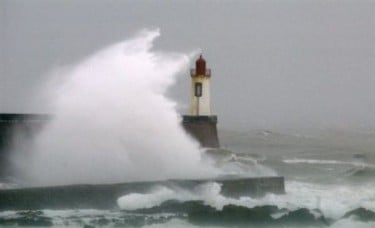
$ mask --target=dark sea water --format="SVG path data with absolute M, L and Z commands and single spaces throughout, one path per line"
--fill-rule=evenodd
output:
M 23 211 L 0 211 L 0 227 L 7 227 L 17 226 L 92 227 L 199 227 L 203 226 L 212 227 L 375 227 L 375 132 L 368 131 L 342 130 L 271 131 L 265 130 L 256 130 L 244 132 L 220 130 L 221 145 L 235 153 L 220 162 L 221 169 L 232 170 L 235 175 L 236 170 L 247 171 L 249 176 L 270 175 L 280 175 L 286 178 L 286 195 L 268 194 L 257 199 L 249 196 L 234 197 L 225 196 L 220 193 L 220 184 L 213 182 L 200 185 L 193 189 L 173 188 L 162 186 L 153 186 L 145 193 L 134 192 L 120 197 L 114 207 L 109 209 L 90 208 L 77 210 L 70 208 L 54 210 L 49 208 Z M 15 187 L 8 183 L 2 183 L 1 188 Z

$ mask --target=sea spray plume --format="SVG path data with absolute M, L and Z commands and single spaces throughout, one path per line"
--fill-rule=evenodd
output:
M 160 35 L 158 31 L 144 31 L 134 38 L 112 46 L 98 53 L 79 64 L 64 75 L 59 75 L 62 81 L 57 88 L 48 88 L 48 91 L 56 91 L 50 95 L 54 110 L 54 118 L 36 138 L 32 156 L 26 169 L 29 181 L 34 184 L 39 185 L 71 184 L 76 183 L 102 183 L 151 180 L 174 178 L 195 178 L 212 176 L 215 170 L 207 164 L 203 164 L 198 144 L 186 135 L 180 125 L 180 117 L 175 110 L 175 103 L 165 96 L 167 90 L 174 82 L 178 72 L 188 67 L 189 59 L 186 55 L 155 52 L 151 51 L 154 39 Z

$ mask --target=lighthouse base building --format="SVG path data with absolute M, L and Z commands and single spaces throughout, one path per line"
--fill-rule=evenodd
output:
M 217 116 L 214 115 L 210 116 L 200 116 L 184 115 L 183 117 L 183 121 L 182 123 L 185 130 L 194 138 L 199 142 L 202 147 L 213 148 L 219 148 L 220 146 L 218 137 L 217 124 Z
M 190 111 L 190 115 L 183 115 L 183 126 L 188 133 L 196 139 L 200 143 L 202 147 L 211 148 L 219 148 L 219 141 L 217 131 L 217 116 L 211 114 L 210 97 L 210 89 L 211 69 L 206 68 L 206 63 L 201 54 L 196 63 L 196 68 L 190 70 L 191 80 L 191 90 Z

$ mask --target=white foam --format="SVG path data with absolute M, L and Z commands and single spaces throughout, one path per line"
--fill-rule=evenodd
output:
M 311 210 L 318 209 L 322 212 L 324 216 L 335 219 L 339 219 L 347 212 L 360 207 L 366 208 L 375 212 L 375 198 L 374 185 L 354 186 L 330 186 L 299 182 L 293 182 L 286 182 L 286 190 L 287 194 L 283 195 L 268 194 L 264 197 L 259 199 L 255 199 L 248 197 L 242 197 L 240 201 L 236 203 L 239 205 L 250 207 L 265 205 L 275 205 L 281 208 L 286 208 L 290 210 L 296 210 L 300 208 L 306 208 Z
M 374 228 L 375 226 L 375 222 L 368 222 L 358 221 L 353 217 L 349 217 L 351 218 L 340 219 L 342 220 L 337 221 L 329 227 L 334 228 L 355 228 Z
M 161 205 L 164 202 L 170 200 L 176 200 L 182 202 L 196 200 L 201 200 L 210 205 L 215 205 L 217 199 L 221 198 L 220 191 L 221 189 L 220 184 L 213 182 L 196 186 L 193 190 L 189 191 L 178 187 L 172 187 L 158 186 L 148 193 L 141 194 L 137 193 L 131 193 L 123 196 L 118 199 L 117 203 L 119 207 L 124 210 L 135 210 L 145 208 L 150 208 Z
M 0 189 L 13 189 L 19 187 L 19 185 L 12 183 L 0 183 Z
M 121 197 L 117 200 L 117 204 L 119 205 L 121 209 L 126 210 L 134 210 L 144 208 L 151 208 L 157 206 L 166 201 L 172 199 L 179 200 L 184 198 L 182 194 L 176 194 L 176 192 L 171 189 L 167 188 L 168 187 L 159 186 L 149 193 L 145 194 L 136 193 L 132 193 Z
M 261 164 L 249 164 L 247 161 L 246 163 L 239 159 L 238 161 L 227 161 L 220 164 L 217 164 L 217 167 L 220 168 L 218 171 L 220 175 L 234 175 L 240 177 L 249 177 L 270 176 L 276 176 L 277 172 L 270 168 Z
M 359 167 L 366 167 L 375 168 L 375 165 L 368 164 L 364 162 L 348 161 L 329 160 L 308 159 L 304 159 L 295 158 L 291 159 L 284 159 L 283 162 L 289 164 L 296 164 L 300 163 L 313 164 L 332 164 L 345 165 L 349 165 Z
M 142 227 L 146 228 L 187 228 L 202 227 L 200 226 L 195 225 L 188 223 L 188 222 L 181 219 L 172 219 L 166 222 L 167 223 L 156 224 L 146 225 Z M 209 226 L 210 228 L 214 228 L 216 226 Z
M 14 220 L 28 216 L 30 219 L 34 212 L 37 213 L 41 212 L 40 216 L 46 217 L 50 219 L 53 224 L 53 227 L 81 227 L 85 224 L 89 224 L 103 218 L 114 221 L 120 219 L 125 214 L 120 211 L 108 210 L 86 209 L 81 209 L 57 210 L 53 210 L 45 209 L 43 210 L 33 211 L 28 210 L 22 211 L 6 211 L 0 212 L 0 219 L 10 220 Z M 26 215 L 22 213 L 30 214 Z M 112 226 L 115 224 L 109 224 Z

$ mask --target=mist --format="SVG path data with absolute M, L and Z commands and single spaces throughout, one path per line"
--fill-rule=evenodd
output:
M 325 128 L 374 129 L 375 97 L 373 92 L 375 65 L 375 30 L 374 1 L 319 0 L 253 1 L 117 1 L 82 1 L 8 0 L 0 2 L 1 16 L 0 24 L 1 40 L 1 77 L 0 112 L 51 112 L 44 105 L 43 97 L 37 103 L 33 101 L 41 86 L 48 78 L 49 72 L 57 67 L 73 64 L 102 47 L 121 40 L 144 27 L 160 27 L 164 38 L 155 43 L 155 50 L 174 50 L 184 52 L 201 48 L 208 65 L 212 70 L 212 111 L 219 116 L 219 128 L 233 129 L 280 128 Z M 168 92 L 168 96 L 177 102 L 180 114 L 188 111 L 190 75 L 187 69 Z

